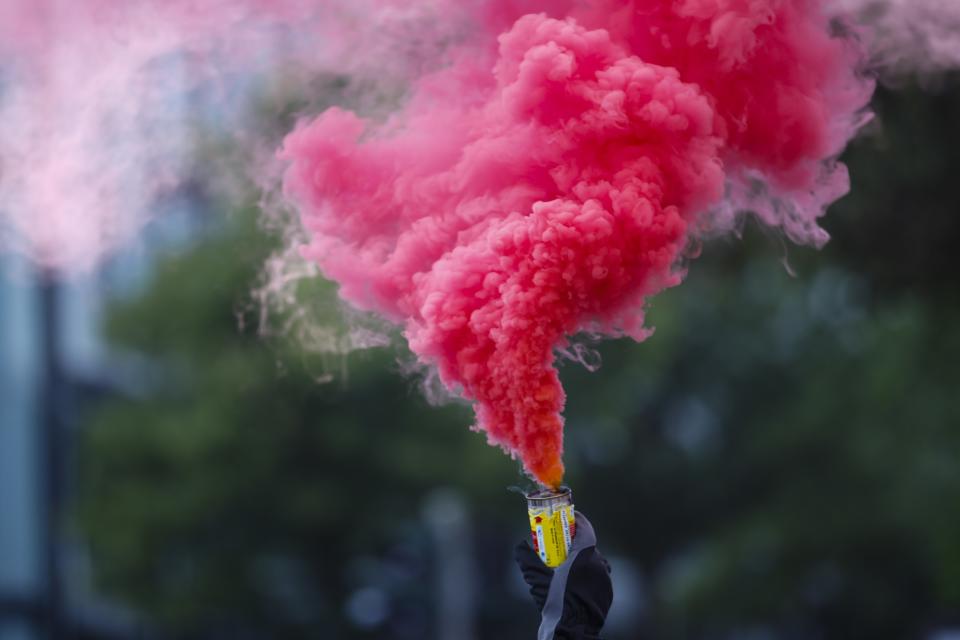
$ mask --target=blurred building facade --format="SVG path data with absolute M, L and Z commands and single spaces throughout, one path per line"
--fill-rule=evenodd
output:
M 42 493 L 39 437 L 36 428 L 38 409 L 36 399 L 38 383 L 37 351 L 35 281 L 26 261 L 16 256 L 2 256 L 0 260 L 0 339 L 0 640 L 23 640 L 36 637 L 41 620 L 41 603 L 44 586 L 42 575 L 42 554 L 39 544 L 42 527 L 39 509 Z
M 120 354 L 111 354 L 101 337 L 102 311 L 110 300 L 137 292 L 147 280 L 155 257 L 187 243 L 197 228 L 197 218 L 189 198 L 177 205 L 177 210 L 149 228 L 140 242 L 95 271 L 66 278 L 46 271 L 21 255 L 0 253 L 0 640 L 32 640 L 36 638 L 109 638 L 133 636 L 135 624 L 130 613 L 100 600 L 93 590 L 82 541 L 72 533 L 68 503 L 75 463 L 72 448 L 80 415 L 87 401 L 101 395 L 128 391 L 136 383 L 138 363 Z

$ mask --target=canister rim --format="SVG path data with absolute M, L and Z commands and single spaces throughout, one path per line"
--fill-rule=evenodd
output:
M 567 503 L 572 502 L 572 492 L 569 487 L 564 486 L 556 490 L 548 489 L 540 489 L 526 494 L 526 498 L 530 507 L 554 505 L 560 503 Z

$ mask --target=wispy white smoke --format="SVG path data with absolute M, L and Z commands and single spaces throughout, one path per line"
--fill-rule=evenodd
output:
M 0 6 L 0 251 L 20 251 L 47 268 L 68 271 L 93 267 L 105 254 L 129 241 L 151 219 L 158 199 L 188 178 L 188 163 L 198 128 L 218 127 L 251 143 L 247 132 L 241 131 L 241 119 L 257 89 L 279 75 L 307 78 L 326 72 L 387 75 L 399 83 L 439 56 L 445 34 L 427 25 L 438 24 L 432 2 L 273 0 L 5 0 Z
M 920 73 L 925 74 L 944 72 L 960 68 L 960 3 L 956 0 L 834 0 L 833 6 L 836 11 L 849 14 L 856 22 L 864 27 L 863 33 L 873 53 L 874 61 L 881 73 L 890 76 Z

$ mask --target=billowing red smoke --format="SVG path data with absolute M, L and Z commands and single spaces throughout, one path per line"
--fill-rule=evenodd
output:
M 644 301 L 681 280 L 680 261 L 691 236 L 724 229 L 733 211 L 749 208 L 796 240 L 820 244 L 826 239 L 816 220 L 831 201 L 846 191 L 848 177 L 835 158 L 855 131 L 872 86 L 858 77 L 859 47 L 828 20 L 818 0 L 597 0 L 582 2 L 490 2 L 478 24 L 490 24 L 486 42 L 462 48 L 449 68 L 422 80 L 409 104 L 390 121 L 377 125 L 335 108 L 289 134 L 281 154 L 289 163 L 284 186 L 313 237 L 305 254 L 341 285 L 341 296 L 351 303 L 402 324 L 411 348 L 426 363 L 436 366 L 445 385 L 474 403 L 478 424 L 495 444 L 518 456 L 536 480 L 551 488 L 562 482 L 562 413 L 565 397 L 554 364 L 556 351 L 578 332 L 645 339 Z

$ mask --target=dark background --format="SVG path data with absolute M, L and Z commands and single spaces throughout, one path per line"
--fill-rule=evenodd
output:
M 335 356 L 308 353 L 293 337 L 258 335 L 259 312 L 251 294 L 265 260 L 279 243 L 256 223 L 255 195 L 245 207 L 204 196 L 202 173 L 194 190 L 185 190 L 189 234 L 143 248 L 149 259 L 136 278 L 123 261 L 107 266 L 97 281 L 105 296 L 93 330 L 109 365 L 96 371 L 63 364 L 79 292 L 40 274 L 12 278 L 0 303 L 6 334 L 3 430 L 29 423 L 33 462 L 21 470 L 38 482 L 15 507 L 1 504 L 8 534 L 0 537 L 0 566 L 17 563 L 21 548 L 35 554 L 36 581 L 0 590 L 0 637 L 235 638 L 524 639 L 534 637 L 538 617 L 511 560 L 511 547 L 526 534 L 525 501 L 507 488 L 527 485 L 518 465 L 468 429 L 472 415 L 466 405 L 429 406 L 420 390 L 422 379 L 402 372 L 411 357 L 398 346 Z M 881 87 L 874 102 L 878 118 L 844 155 L 853 176 L 853 193 L 834 206 L 824 222 L 833 239 L 823 252 L 797 247 L 748 220 L 740 237 L 713 239 L 689 268 L 687 283 L 652 300 L 649 317 L 657 335 L 641 345 L 625 340 L 594 345 L 604 364 L 596 373 L 569 362 L 561 370 L 568 393 L 566 463 L 577 506 L 590 516 L 613 567 L 617 598 L 608 629 L 609 639 L 960 638 L 960 305 L 956 243 L 960 242 L 960 83 L 948 77 Z M 333 285 L 308 280 L 297 293 L 313 314 L 328 314 L 336 299 Z M 32 409 L 18 418 L 13 410 L 24 375 L 36 383 Z M 13 332 L 27 326 L 34 348 L 19 357 Z M 16 468 L 8 455 L 1 467 L 9 498 Z M 17 514 L 28 513 L 40 524 L 21 536 Z

